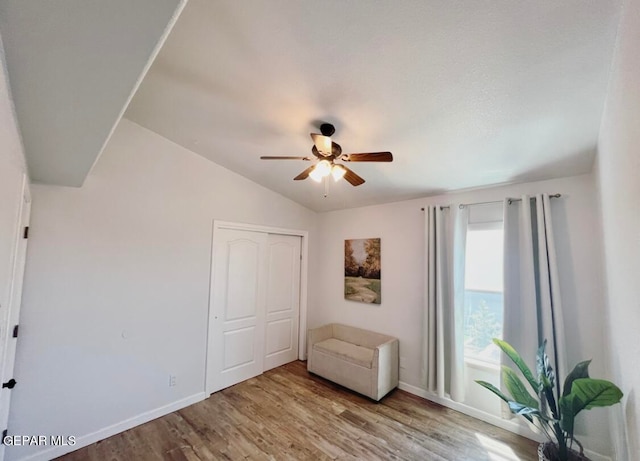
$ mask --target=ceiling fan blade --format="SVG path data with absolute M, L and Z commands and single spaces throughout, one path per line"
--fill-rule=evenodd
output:
M 391 152 L 373 152 L 371 153 L 356 153 L 346 154 L 341 157 L 340 160 L 348 162 L 393 162 L 393 156 Z
M 265 160 L 301 160 L 310 161 L 311 159 L 310 157 L 294 156 L 261 156 L 260 159 Z
M 358 186 L 366 182 L 365 181 L 365 180 L 354 172 L 345 166 L 343 164 L 343 167 L 346 171 L 344 178 L 346 180 L 352 185 L 354 186 Z
M 326 157 L 332 155 L 332 142 L 330 137 L 314 133 L 310 133 L 311 137 L 313 141 L 318 152 L 322 155 Z
M 302 180 L 306 179 L 313 170 L 314 169 L 316 165 L 313 165 L 303 171 L 298 175 L 293 179 L 295 180 Z

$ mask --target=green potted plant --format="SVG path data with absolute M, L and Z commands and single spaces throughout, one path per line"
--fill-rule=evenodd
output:
M 493 339 L 494 343 L 513 361 L 533 391 L 532 395 L 516 372 L 507 366 L 502 366 L 502 382 L 510 394 L 510 397 L 488 382 L 478 380 L 477 383 L 490 390 L 507 403 L 511 413 L 522 416 L 541 431 L 549 440 L 545 443 L 539 445 L 538 454 L 540 461 L 561 461 L 586 460 L 582 445 L 574 438 L 574 423 L 576 415 L 585 409 L 610 406 L 619 402 L 624 394 L 617 386 L 606 380 L 590 378 L 588 372 L 589 360 L 578 363 L 565 379 L 561 396 L 556 381 L 555 374 L 545 350 L 546 340 L 537 352 L 537 378 L 532 372 L 515 349 L 505 341 Z M 574 442 L 579 448 L 579 452 L 573 449 Z

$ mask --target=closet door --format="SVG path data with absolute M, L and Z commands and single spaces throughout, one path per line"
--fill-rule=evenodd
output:
M 212 288 L 211 292 L 212 300 L 210 315 L 207 374 L 207 393 L 212 393 L 260 374 L 264 371 L 264 360 L 267 266 L 267 242 L 268 234 L 264 233 L 221 228 L 215 230 L 213 253 Z
M 300 294 L 301 240 L 300 236 L 269 234 L 267 243 L 268 277 L 266 301 L 266 334 L 264 367 L 265 371 L 296 360 L 298 356 L 298 337 Z

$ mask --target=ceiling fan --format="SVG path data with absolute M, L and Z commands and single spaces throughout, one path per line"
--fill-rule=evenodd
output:
M 303 180 L 310 176 L 314 181 L 319 182 L 331 175 L 337 181 L 343 178 L 355 187 L 363 184 L 365 180 L 340 162 L 393 162 L 392 152 L 352 153 L 343 155 L 341 146 L 330 139 L 335 132 L 335 127 L 328 123 L 323 123 L 320 127 L 321 134 L 311 133 L 314 144 L 312 151 L 313 157 L 291 156 L 261 156 L 262 160 L 289 160 L 318 161 L 300 173 L 294 180 Z

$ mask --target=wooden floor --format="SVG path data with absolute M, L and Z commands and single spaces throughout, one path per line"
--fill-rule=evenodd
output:
M 467 460 L 536 461 L 536 443 L 400 390 L 393 391 L 378 404 L 307 372 L 305 362 L 294 362 L 214 394 L 208 399 L 59 458 L 64 461 L 155 460 L 267 460 L 329 460 Z

